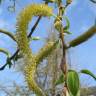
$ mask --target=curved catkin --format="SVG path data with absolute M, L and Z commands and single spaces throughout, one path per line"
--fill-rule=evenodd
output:
M 91 38 L 95 33 L 96 35 L 96 26 L 91 27 L 87 32 L 86 32 L 75 39 L 70 42 L 69 43 L 69 47 L 68 48 L 77 46 L 78 45 L 86 41 Z
M 30 58 L 26 58 L 25 61 L 26 65 L 24 69 L 25 77 L 26 80 L 29 88 L 31 90 L 37 94 L 37 96 L 45 96 L 45 95 L 41 88 L 39 87 L 38 86 L 35 81 L 34 78 L 34 77 L 36 70 L 36 64 L 37 66 L 35 59 L 35 57 L 31 57 L 33 58 L 28 59 Z
M 25 77 L 28 84 L 29 89 L 35 92 L 35 94 L 37 94 L 39 96 L 45 96 L 45 95 L 41 89 L 42 88 L 39 88 L 34 79 L 34 77 L 36 69 L 36 59 L 37 58 L 33 57 L 31 50 L 29 46 L 28 38 L 27 37 L 27 33 L 28 25 L 31 20 L 33 16 L 51 16 L 52 14 L 52 9 L 46 5 L 42 4 L 38 5 L 39 4 L 32 4 L 28 6 L 19 14 L 19 15 L 17 19 L 17 23 L 16 27 L 17 31 L 16 29 L 17 33 L 16 34 L 16 39 L 20 50 L 24 57 L 24 61 L 25 65 L 24 70 Z
M 56 50 L 57 44 L 58 46 L 59 41 L 55 41 L 57 42 L 49 42 L 42 48 L 41 49 L 38 53 L 36 57 L 38 58 L 36 58 L 37 60 L 36 59 L 37 63 L 38 65 L 41 61 L 42 63 L 42 60 L 48 56 L 55 48 Z
M 31 20 L 33 16 L 51 16 L 52 14 L 52 9 L 46 5 L 42 4 L 40 5 L 36 4 L 32 4 L 28 6 L 19 14 L 19 15 L 17 19 L 17 27 L 16 25 L 17 29 L 16 27 L 17 31 L 17 42 L 19 47 L 23 54 L 24 52 L 26 54 L 29 49 L 28 39 L 27 38 L 27 32 L 26 32 L 28 28 L 28 25 Z

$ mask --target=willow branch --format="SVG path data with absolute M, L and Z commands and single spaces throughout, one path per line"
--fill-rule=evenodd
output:
M 14 35 L 12 33 L 2 29 L 0 29 L 0 33 L 6 34 L 7 35 L 12 39 L 15 41 L 16 41 L 16 39 Z
M 9 53 L 7 50 L 0 48 L 0 52 L 4 53 L 5 54 L 9 57 L 10 54 Z
M 42 16 L 39 16 L 35 24 L 32 28 L 30 34 L 29 32 L 28 38 L 30 38 L 36 28 L 38 24 L 41 19 Z
M 6 54 L 9 58 L 10 54 L 7 50 L 0 48 L 0 52 L 4 53 L 5 54 Z M 6 68 L 7 62 L 0 68 L 0 72 L 2 70 L 4 70 L 5 66 Z

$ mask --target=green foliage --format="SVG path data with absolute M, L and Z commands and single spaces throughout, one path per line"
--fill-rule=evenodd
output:
M 34 41 L 39 40 L 40 40 L 40 37 L 33 37 L 29 39 L 32 40 L 36 40 Z
M 67 84 L 68 90 L 71 96 L 72 93 L 72 96 L 77 96 L 78 93 L 80 89 L 80 84 L 79 77 L 77 72 L 73 70 L 69 70 L 71 71 L 68 71 L 67 76 Z
M 70 23 L 67 17 L 65 16 L 62 18 L 66 21 L 66 25 L 67 26 L 63 27 L 61 19 L 61 17 L 57 16 L 54 22 L 54 25 L 57 31 L 60 32 L 61 32 L 61 31 L 62 26 L 64 31 L 62 32 L 64 32 L 63 35 L 65 33 L 70 34 L 72 33 L 68 31 L 70 27 Z
M 90 76 L 94 79 L 95 80 L 96 80 L 96 76 L 89 70 L 85 69 L 83 69 L 79 72 Z
M 65 80 L 63 72 L 56 81 L 55 84 L 56 85 L 58 85 L 64 83 Z
M 69 30 L 70 26 L 70 22 L 68 18 L 68 17 L 64 16 L 63 18 L 66 20 L 66 27 L 65 25 L 64 30 Z

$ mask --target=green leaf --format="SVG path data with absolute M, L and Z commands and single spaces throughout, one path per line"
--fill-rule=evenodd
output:
M 40 37 L 32 37 L 31 40 L 40 40 Z
M 66 30 L 64 30 L 64 33 L 68 34 L 72 34 L 73 33 Z
M 68 17 L 64 16 L 64 18 L 66 21 L 66 27 L 65 25 L 64 30 L 68 30 L 70 27 L 70 20 L 69 22 Z
M 73 70 L 70 70 L 67 75 L 67 86 L 70 94 L 72 94 L 72 96 L 77 96 L 78 92 L 79 92 L 80 86 L 79 77 L 77 72 Z
M 58 85 L 64 83 L 65 79 L 64 78 L 64 74 L 62 73 L 59 78 L 60 79 L 56 80 L 55 85 Z
M 79 72 L 85 74 L 86 74 L 92 77 L 96 80 L 96 77 L 90 70 L 84 69 Z

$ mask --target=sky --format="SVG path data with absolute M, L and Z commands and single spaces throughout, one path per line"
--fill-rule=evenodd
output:
M 68 6 L 68 7 L 66 10 L 65 15 L 68 16 L 68 17 L 70 21 L 70 31 L 73 33 L 70 35 L 66 36 L 66 41 L 68 42 L 73 39 L 75 38 L 84 32 L 93 25 L 94 25 L 96 16 L 96 4 L 94 4 L 88 0 L 73 0 L 72 4 Z M 96 36 L 93 36 L 91 39 L 84 43 L 74 48 L 72 48 L 69 50 L 68 51 L 68 55 L 69 55 L 71 59 L 71 64 L 74 66 L 71 68 L 79 69 L 77 70 L 84 69 L 89 69 L 96 74 L 96 49 L 95 51 L 96 45 L 95 40 Z M 17 0 L 16 8 L 16 12 L 14 13 L 8 12 L 8 6 L 12 5 L 12 0 L 10 3 L 9 1 L 11 0 L 5 0 L 5 2 L 0 5 L 0 29 L 4 29 L 10 31 L 14 34 L 15 34 L 16 28 L 16 18 L 21 10 L 27 5 L 34 2 L 35 3 L 39 3 L 43 0 L 24 0 L 24 2 L 22 3 L 23 0 Z M 15 81 L 19 84 L 21 84 L 22 80 L 23 77 L 21 73 L 14 71 L 15 67 L 14 67 L 10 70 L 7 68 L 3 71 L 0 72 L 0 83 L 9 84 L 11 84 L 11 82 Z M 53 19 L 51 17 L 51 20 L 47 18 L 48 19 L 44 18 L 40 21 L 40 23 L 34 33 L 33 36 L 38 36 L 42 38 L 46 38 L 48 36 L 47 31 L 49 30 L 49 26 L 51 29 Z M 13 42 L 9 37 L 2 34 L 0 34 L 0 48 L 4 48 L 8 49 L 11 53 L 12 54 L 14 53 L 17 47 L 16 48 L 16 43 Z M 93 79 L 88 76 L 84 75 L 80 75 L 81 78 L 84 78 L 80 80 L 84 83 L 84 82 L 89 85 L 92 86 L 96 85 L 96 83 Z M 31 45 L 32 48 L 34 53 L 36 52 L 43 46 L 44 42 L 45 41 L 39 40 L 41 41 L 32 42 Z M 0 66 L 2 66 L 5 62 L 5 58 L 6 58 L 4 54 L 0 53 Z M 35 17 L 30 24 L 29 29 L 30 31 L 30 25 L 31 27 L 34 23 L 36 19 Z M 88 81 L 87 83 L 85 82 Z

